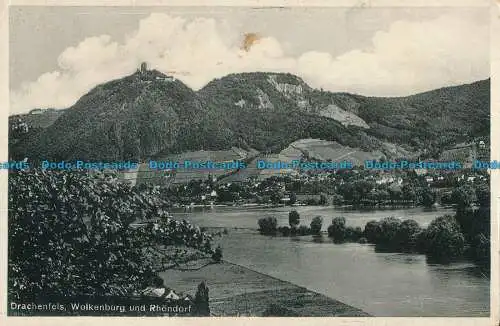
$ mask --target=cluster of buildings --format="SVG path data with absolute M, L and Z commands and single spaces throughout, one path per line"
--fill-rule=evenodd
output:
M 179 300 L 193 302 L 194 298 L 190 295 L 185 293 L 178 293 L 174 290 L 169 288 L 161 287 L 147 287 L 147 288 L 143 290 L 140 294 L 141 295 L 149 297 L 156 297 L 164 299 L 168 301 L 175 301 Z

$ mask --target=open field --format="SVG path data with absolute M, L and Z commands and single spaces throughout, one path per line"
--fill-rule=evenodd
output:
M 273 306 L 273 311 L 279 311 L 278 315 L 299 316 L 369 316 L 367 313 L 338 301 L 295 285 L 229 262 L 224 262 L 220 264 L 211 264 L 194 270 L 168 270 L 159 274 L 168 286 L 177 290 L 194 296 L 198 284 L 204 280 L 209 288 L 211 314 L 218 316 L 235 316 L 239 315 L 256 316 L 266 315 L 266 310 Z

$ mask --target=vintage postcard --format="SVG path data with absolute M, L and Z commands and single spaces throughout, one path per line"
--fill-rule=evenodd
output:
M 82 323 L 81 317 L 145 317 L 141 322 L 174 322 L 215 321 L 214 317 L 235 317 L 231 323 L 250 317 L 282 317 L 277 323 L 301 317 L 328 317 L 313 321 L 375 323 L 385 317 L 427 318 L 424 323 L 492 325 L 497 319 L 498 275 L 497 217 L 492 212 L 492 181 L 500 164 L 494 149 L 492 133 L 492 22 L 498 14 L 496 5 L 487 1 L 408 5 L 367 2 L 331 4 L 243 3 L 139 6 L 126 3 L 110 6 L 9 3 L 3 16 L 8 29 L 8 143 L 0 166 L 5 178 L 5 294 L 4 309 L 8 324 L 43 322 L 36 317 L 66 317 L 63 324 Z

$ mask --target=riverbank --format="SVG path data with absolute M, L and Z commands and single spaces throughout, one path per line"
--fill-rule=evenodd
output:
M 263 274 L 242 266 L 225 261 L 219 264 L 208 264 L 200 260 L 197 264 L 178 270 L 167 270 L 159 274 L 168 286 L 177 290 L 194 296 L 197 285 L 204 280 L 209 288 L 210 305 L 211 313 L 215 316 L 269 316 L 338 317 L 342 316 L 355 317 L 366 317 L 371 316 L 361 310 L 294 284 Z

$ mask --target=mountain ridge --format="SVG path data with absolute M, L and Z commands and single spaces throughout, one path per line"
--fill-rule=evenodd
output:
M 489 79 L 458 86 L 446 87 L 404 97 L 368 97 L 356 94 L 327 92 L 312 88 L 299 77 L 292 74 L 259 72 L 230 74 L 213 80 L 200 90 L 194 91 L 179 80 L 155 70 L 139 70 L 134 74 L 98 85 L 58 116 L 54 116 L 34 132 L 21 134 L 12 131 L 17 119 L 33 119 L 32 115 L 16 115 L 9 117 L 10 131 L 9 155 L 13 158 L 64 160 L 141 160 L 194 150 L 223 150 L 235 147 L 267 153 L 278 153 L 300 139 L 321 139 L 368 152 L 381 150 L 389 159 L 398 153 L 412 153 L 416 156 L 432 147 L 445 148 L 473 137 L 489 135 Z

